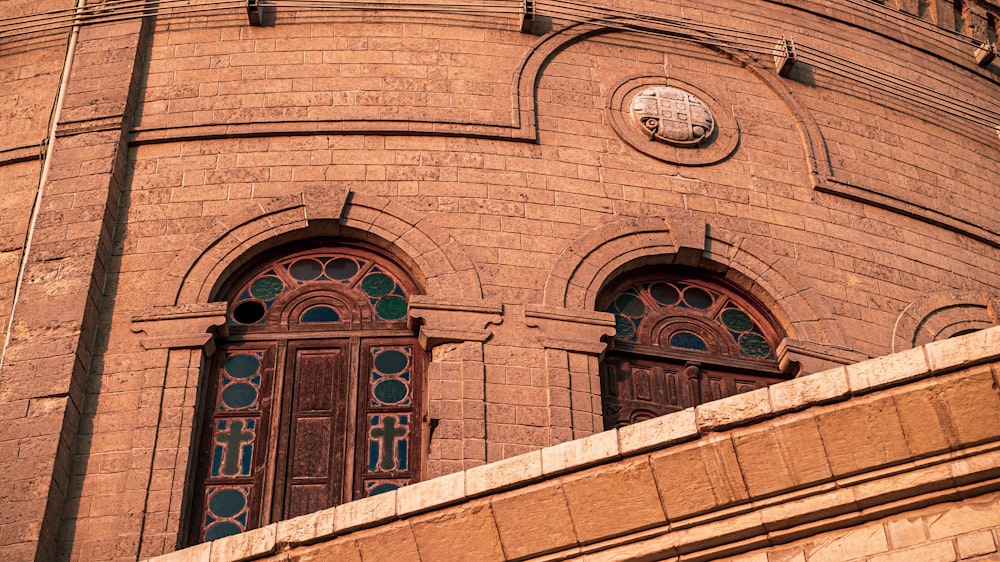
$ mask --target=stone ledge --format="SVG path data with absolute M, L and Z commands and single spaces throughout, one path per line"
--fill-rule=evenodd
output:
M 469 498 L 527 486 L 561 488 L 564 494 L 586 494 L 589 487 L 581 482 L 620 474 L 624 463 L 653 472 L 683 461 L 680 449 L 700 452 L 701 462 L 718 463 L 720 458 L 707 448 L 722 446 L 733 453 L 726 461 L 732 475 L 765 469 L 740 456 L 742 448 L 732 449 L 732 428 L 754 424 L 753 431 L 767 431 L 772 418 L 791 411 L 798 418 L 847 420 L 868 418 L 873 407 L 905 431 L 917 430 L 900 421 L 908 409 L 898 410 L 894 398 L 946 390 L 945 407 L 961 402 L 977 412 L 1000 411 L 1000 396 L 972 391 L 990 386 L 993 370 L 976 366 L 1000 357 L 1000 326 L 926 346 L 774 385 L 766 390 L 739 395 L 616 430 L 606 432 L 424 482 L 210 543 L 159 557 L 162 562 L 260 559 L 273 553 L 393 521 L 408 521 L 410 516 L 425 512 L 445 513 L 463 508 Z M 795 528 L 819 523 L 843 527 L 865 520 L 874 510 L 878 515 L 1000 488 L 1000 426 L 964 436 L 959 433 L 948 436 L 934 452 L 908 451 L 896 457 L 885 457 L 881 449 L 891 443 L 867 444 L 860 438 L 845 449 L 852 455 L 846 472 L 811 472 L 793 477 L 787 488 L 756 494 L 736 491 L 723 502 L 677 511 L 678 502 L 654 493 L 663 504 L 667 518 L 646 517 L 639 521 L 616 521 L 616 538 L 590 533 L 585 537 L 577 536 L 571 551 L 580 553 L 623 554 L 621 543 L 647 538 L 627 551 L 688 553 L 723 547 L 726 541 L 740 544 L 762 533 L 795 537 Z M 701 485 L 672 493 L 690 496 L 717 496 L 714 487 L 728 483 L 709 479 Z M 669 449 L 686 441 L 677 451 L 664 451 L 654 456 L 672 455 L 676 462 L 647 464 L 646 453 Z M 960 428 L 968 425 L 967 411 L 947 411 Z M 593 500 L 572 495 L 570 505 L 585 506 Z M 822 439 L 840 438 L 834 427 L 822 432 Z M 941 378 L 909 387 L 902 386 L 932 376 Z M 915 447 L 900 433 L 898 447 Z M 913 407 L 902 401 L 898 408 Z

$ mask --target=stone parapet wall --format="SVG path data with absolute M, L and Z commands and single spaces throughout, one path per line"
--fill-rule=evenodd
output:
M 927 555 L 927 560 L 952 560 L 996 553 L 995 530 L 1000 527 L 996 490 L 1000 488 L 1000 429 L 991 421 L 1000 419 L 997 356 L 1000 352 L 1000 328 L 993 329 L 799 379 L 440 478 L 156 558 L 159 562 L 197 562 L 267 559 L 297 561 L 330 559 L 475 560 L 533 559 L 642 560 L 649 559 L 710 560 L 739 555 L 735 560 L 855 560 L 890 560 Z

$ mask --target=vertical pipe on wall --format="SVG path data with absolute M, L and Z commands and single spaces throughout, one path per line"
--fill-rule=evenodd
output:
M 44 140 L 45 144 L 42 166 L 21 253 L 19 267 L 15 283 L 2 351 L 0 351 L 0 372 L 2 372 L 8 348 L 11 340 L 15 314 L 27 267 L 28 259 L 46 181 L 48 176 L 55 147 L 56 133 L 75 54 L 82 18 L 82 13 L 87 0 L 77 0 L 74 13 L 74 19 L 70 35 L 56 99 L 50 117 L 48 132 Z

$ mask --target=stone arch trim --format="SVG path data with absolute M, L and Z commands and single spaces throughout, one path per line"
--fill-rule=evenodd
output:
M 676 213 L 665 217 L 629 218 L 595 228 L 573 242 L 563 250 L 545 283 L 543 300 L 546 306 L 592 311 L 602 288 L 620 273 L 643 265 L 672 264 L 692 266 L 719 273 L 754 296 L 773 313 L 789 337 L 844 348 L 846 339 L 831 315 L 816 299 L 807 299 L 807 284 L 781 256 L 774 256 L 760 243 L 723 229 L 716 228 L 692 215 Z
M 909 304 L 900 314 L 895 324 L 892 342 L 892 353 L 903 351 L 931 342 L 948 338 L 968 330 L 978 330 L 1000 324 L 1000 293 L 993 291 L 982 291 L 946 289 L 926 293 Z
M 216 220 L 215 224 L 176 255 L 166 270 L 163 295 L 156 306 L 171 306 L 190 303 L 206 303 L 212 301 L 220 282 L 260 251 L 280 244 L 317 236 L 342 236 L 370 243 L 386 251 L 401 261 L 428 296 L 446 295 L 455 298 L 482 299 L 482 290 L 477 271 L 461 245 L 453 239 L 442 234 L 428 221 L 394 201 L 376 196 L 351 192 L 344 188 L 322 186 L 306 188 L 301 194 L 248 204 Z

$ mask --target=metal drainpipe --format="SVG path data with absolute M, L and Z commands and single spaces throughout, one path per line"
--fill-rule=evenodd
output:
M 12 336 L 12 331 L 15 314 L 28 263 L 28 257 L 39 212 L 45 184 L 47 180 L 56 143 L 56 130 L 60 117 L 67 86 L 72 68 L 80 29 L 80 17 L 85 6 L 87 0 L 77 0 L 74 22 L 71 31 L 57 96 L 50 120 L 50 124 L 46 139 L 46 148 L 41 172 L 21 255 L 2 352 L 0 352 L 0 373 L 2 373 L 6 355 Z

